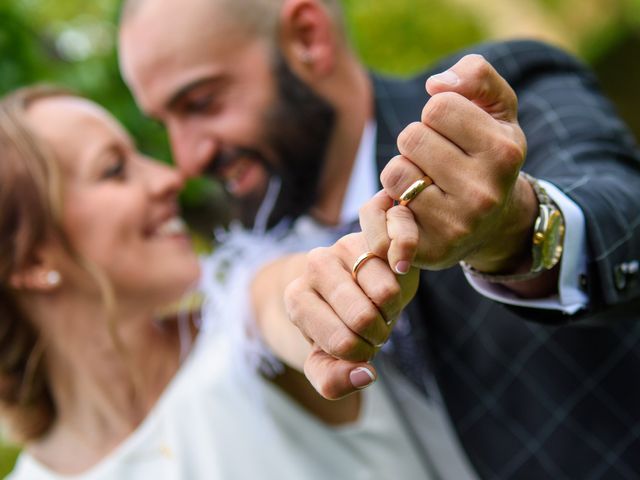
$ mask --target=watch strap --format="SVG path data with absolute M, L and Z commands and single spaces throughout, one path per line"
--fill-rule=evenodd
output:
M 459 263 L 465 272 L 477 278 L 493 283 L 521 282 L 535 278 L 555 266 L 560 259 L 562 251 L 562 246 L 557 247 L 553 255 L 545 257 L 545 244 L 551 222 L 563 222 L 561 212 L 546 191 L 540 184 L 537 179 L 524 172 L 520 172 L 521 176 L 526 179 L 533 189 L 539 203 L 539 214 L 535 221 L 532 242 L 532 265 L 530 271 L 516 274 L 494 274 L 482 272 L 463 261 Z M 559 226 L 564 235 L 564 223 Z

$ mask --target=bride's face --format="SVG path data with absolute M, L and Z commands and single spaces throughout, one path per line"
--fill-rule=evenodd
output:
M 63 193 L 63 228 L 74 250 L 104 273 L 114 287 L 119 301 L 152 306 L 176 301 L 195 282 L 199 273 L 198 261 L 179 215 L 177 195 L 184 182 L 175 169 L 152 160 L 139 153 L 128 134 L 108 113 L 94 103 L 76 97 L 53 97 L 36 101 L 28 110 L 28 120 L 35 132 L 50 149 L 61 166 Z M 68 266 L 61 271 L 64 284 L 90 295 L 96 292 L 95 282 L 87 281 L 86 271 Z

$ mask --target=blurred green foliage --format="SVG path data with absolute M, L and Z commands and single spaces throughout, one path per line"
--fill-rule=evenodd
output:
M 115 1 L 105 1 L 83 2 L 75 0 L 59 0 L 53 2 L 23 0 L 4 2 L 0 7 L 0 92 L 4 93 L 20 86 L 37 82 L 48 82 L 68 86 L 101 103 L 122 120 L 140 142 L 141 148 L 160 158 L 168 158 L 165 135 L 161 127 L 144 119 L 139 113 L 119 75 L 115 47 Z
M 19 448 L 15 446 L 11 445 L 0 445 L 0 477 L 4 478 L 11 470 L 19 453 Z
M 141 150 L 159 159 L 169 161 L 170 155 L 166 137 L 162 127 L 144 118 L 138 111 L 118 72 L 115 33 L 119 0 L 94 0 L 90 2 L 78 0 L 1 0 L 0 5 L 0 94 L 34 82 L 51 82 L 71 87 L 102 104 L 123 122 L 137 140 Z M 399 74 L 415 72 L 443 55 L 488 37 L 489 27 L 481 23 L 472 12 L 461 7 L 464 2 L 449 0 L 343 0 L 347 22 L 354 45 L 366 64 L 380 71 Z M 640 103 L 637 92 L 640 76 L 637 58 L 640 50 L 640 0 L 610 0 L 620 7 L 616 16 L 581 35 L 575 42 L 576 50 L 597 68 L 603 79 L 610 79 L 605 84 L 625 115 L 640 132 Z M 182 201 L 187 211 L 198 212 L 215 191 L 205 181 L 188 186 Z M 547 14 L 571 16 L 573 12 L 567 9 L 567 0 L 529 0 Z M 11 468 L 17 451 L 13 446 L 0 450 L 0 476 Z M 604 16 L 609 3 L 601 1 Z
M 345 0 L 343 3 L 353 42 L 365 63 L 377 70 L 389 73 L 404 74 L 416 72 L 445 55 L 473 43 L 483 40 L 486 36 L 481 25 L 468 13 L 455 8 L 447 0 L 405 0 L 379 1 Z

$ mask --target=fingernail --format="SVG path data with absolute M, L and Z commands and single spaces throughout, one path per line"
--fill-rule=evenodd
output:
M 381 190 L 377 192 L 374 196 L 377 197 L 385 196 L 387 195 L 385 189 L 381 189 Z
M 396 264 L 396 265 L 395 269 L 398 274 L 404 275 L 408 273 L 410 269 L 410 262 L 406 261 L 401 261 Z
M 366 387 L 371 384 L 375 381 L 375 377 L 373 373 L 368 369 L 363 367 L 359 367 L 349 372 L 350 380 L 352 384 L 355 388 L 361 389 Z
M 458 84 L 460 80 L 459 76 L 451 70 L 447 70 L 439 74 L 434 75 L 430 78 L 439 82 L 447 85 L 454 86 Z

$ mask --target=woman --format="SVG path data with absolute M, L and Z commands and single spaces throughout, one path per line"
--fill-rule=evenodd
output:
M 200 268 L 179 216 L 176 198 L 183 183 L 177 172 L 136 152 L 133 142 L 116 121 L 97 105 L 69 93 L 48 89 L 25 89 L 0 102 L 0 396 L 3 418 L 26 447 L 11 478 L 32 480 L 70 478 L 94 479 L 341 478 L 426 478 L 411 439 L 382 389 L 376 387 L 334 403 L 323 401 L 298 374 L 289 371 L 267 383 L 254 373 L 250 382 L 239 381 L 228 339 L 220 329 L 200 327 L 193 315 L 159 321 L 159 312 L 169 303 L 178 301 L 197 283 Z M 287 323 L 280 308 L 268 300 L 281 293 L 280 285 L 264 281 L 264 275 L 286 277 L 275 264 L 258 274 L 252 296 L 263 332 L 277 349 L 280 331 L 286 343 L 281 351 L 305 353 L 309 348 Z M 353 236 L 354 252 L 363 249 L 363 240 Z

